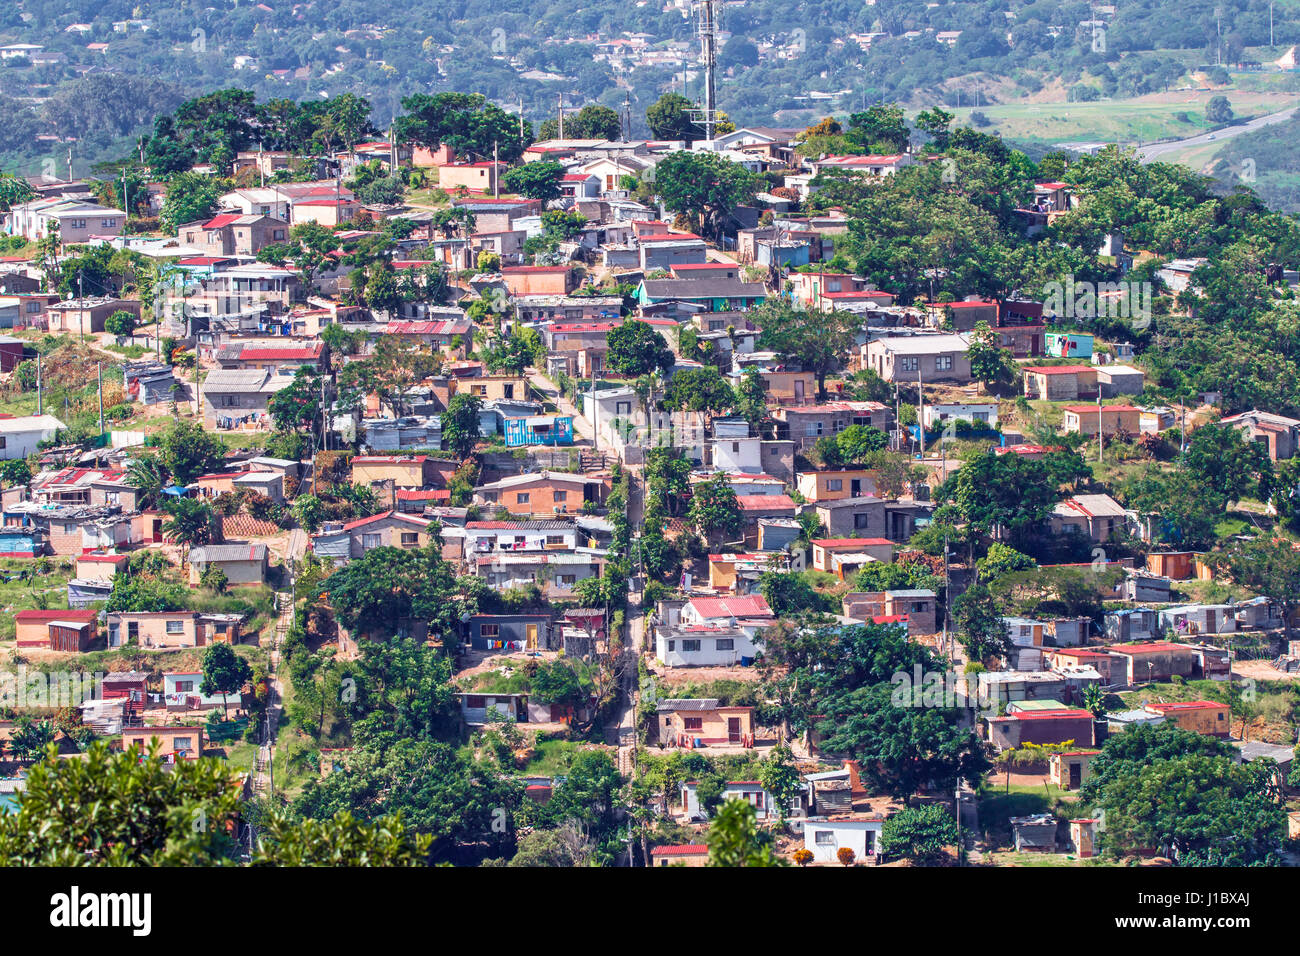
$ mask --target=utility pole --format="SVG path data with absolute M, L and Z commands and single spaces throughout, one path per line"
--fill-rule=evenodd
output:
M 69 145 L 67 153 L 68 175 L 68 182 L 73 182 L 73 170 L 72 147 Z
M 519 131 L 521 143 L 524 142 L 525 134 L 524 104 L 522 94 L 519 99 Z
M 1274 46 L 1273 8 L 1273 2 L 1270 0 L 1269 7 L 1269 19 L 1270 49 Z
M 103 390 L 102 367 L 102 362 L 97 362 L 97 379 L 100 435 L 103 436 L 105 432 L 104 415 Z
M 37 415 L 43 414 L 43 386 L 42 373 L 41 354 L 37 350 L 36 363 L 37 385 L 37 394 L 38 402 Z
M 1098 418 L 1098 443 L 1099 447 L 1098 454 L 1098 459 L 1099 463 L 1104 461 L 1104 424 L 1102 414 L 1102 400 L 1099 387 L 1099 392 L 1097 400 Z
M 918 430 L 920 455 L 923 460 L 925 456 L 925 436 L 924 413 L 924 397 L 922 377 L 922 373 L 919 366 L 919 359 L 917 372 L 918 378 Z
M 123 197 L 123 205 L 126 218 L 129 218 L 130 214 L 130 209 L 127 180 L 125 166 L 122 173 Z
M 79 333 L 80 335 L 80 340 L 84 345 L 84 338 L 86 315 L 84 299 L 83 278 L 83 272 L 79 269 L 77 274 L 78 286 Z
M 493 150 L 493 186 L 494 198 L 499 198 L 500 192 L 499 150 L 498 146 L 498 142 L 494 139 Z
M 564 118 L 563 95 L 558 93 L 558 139 L 564 141 Z

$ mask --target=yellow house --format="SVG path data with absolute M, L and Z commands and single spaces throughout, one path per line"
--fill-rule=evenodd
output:
M 806 472 L 797 475 L 797 489 L 806 501 L 813 502 L 837 500 L 874 495 L 877 490 L 873 472 L 866 470 L 845 470 Z
M 527 383 L 524 378 L 515 376 L 481 376 L 469 378 L 451 380 L 454 393 L 464 393 L 476 396 L 485 401 L 514 400 L 527 400 Z
M 709 554 L 709 587 L 714 590 L 723 591 L 734 590 L 739 572 L 746 571 L 762 572 L 770 569 L 773 556 L 779 552 L 760 552 L 744 554 Z
M 747 747 L 753 747 L 753 708 L 745 706 L 721 706 L 717 699 L 671 699 L 659 701 L 658 708 L 660 742 L 670 745 L 691 748 L 725 745 Z
M 389 456 L 357 456 L 352 459 L 352 483 L 367 487 L 377 486 L 386 487 L 391 483 L 397 489 L 423 489 L 428 483 L 432 473 L 428 464 L 428 456 L 422 455 L 408 456 L 393 455 Z

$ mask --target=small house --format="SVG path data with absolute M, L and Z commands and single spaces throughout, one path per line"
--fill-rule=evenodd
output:
M 722 706 L 716 698 L 660 700 L 657 705 L 659 741 L 668 745 L 693 749 L 714 746 L 752 747 L 754 742 L 753 707 Z

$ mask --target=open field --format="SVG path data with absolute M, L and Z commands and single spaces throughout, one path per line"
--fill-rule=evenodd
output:
M 977 109 L 994 123 L 990 130 L 1000 133 L 1005 139 L 1036 141 L 1045 143 L 1096 142 L 1144 143 L 1159 139 L 1189 137 L 1210 129 L 1204 118 L 1205 107 L 1211 97 L 1220 93 L 1227 95 L 1237 116 L 1251 116 L 1271 113 L 1300 104 L 1300 94 L 1273 90 L 1262 91 L 1228 88 L 1223 90 L 1200 89 L 1153 94 L 1127 100 L 1041 103 L 1023 102 L 982 106 Z M 969 122 L 972 108 L 956 109 L 959 124 Z

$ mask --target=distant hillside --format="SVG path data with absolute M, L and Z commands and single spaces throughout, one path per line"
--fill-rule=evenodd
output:
M 139 118 L 188 96 L 233 85 L 252 90 L 260 97 L 302 99 L 353 92 L 370 98 L 381 126 L 400 109 L 400 99 L 410 93 L 443 90 L 479 91 L 537 121 L 555 114 L 561 93 L 573 107 L 594 101 L 619 108 L 629 97 L 637 132 L 643 132 L 644 108 L 687 76 L 689 96 L 696 98 L 695 41 L 688 0 L 632 4 L 616 0 L 328 0 L 201 0 L 15 0 L 0 7 L 1 95 L 8 122 L 0 130 L 0 160 L 8 171 L 39 172 L 43 158 L 65 155 L 67 148 L 37 137 L 77 138 L 74 159 L 83 164 L 122 152 L 140 128 Z M 750 0 L 743 7 L 724 5 L 719 104 L 737 123 L 793 123 L 883 100 L 925 105 L 1013 102 L 1048 89 L 1066 89 L 1074 98 L 1129 97 L 1168 89 L 1198 64 L 1250 60 L 1249 50 L 1268 43 L 1268 0 L 1132 0 L 1109 6 L 1054 0 L 952 0 L 925 5 L 909 0 L 802 0 Z M 1300 21 L 1294 4 L 1277 2 L 1273 21 L 1277 52 L 1300 42 Z M 116 95 L 104 79 L 125 84 Z
M 1251 186 L 1271 208 L 1290 213 L 1300 213 L 1300 155 L 1294 146 L 1300 138 L 1300 117 L 1287 122 L 1242 135 L 1228 142 L 1215 158 L 1212 171 L 1216 178 L 1228 185 L 1236 183 Z

